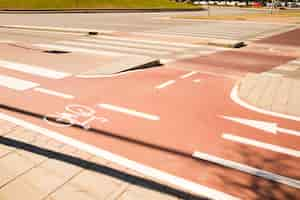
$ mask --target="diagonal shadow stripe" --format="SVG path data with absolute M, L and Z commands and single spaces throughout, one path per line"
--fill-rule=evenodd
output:
M 113 177 L 128 183 L 150 189 L 151 190 L 171 195 L 172 196 L 189 200 L 206 200 L 205 198 L 201 198 L 181 191 L 159 183 L 136 176 L 114 169 L 108 167 L 103 165 L 101 165 L 91 161 L 84 160 L 80 158 L 54 151 L 50 150 L 30 144 L 26 143 L 13 139 L 1 136 L 0 137 L 0 143 L 7 146 L 12 147 L 43 156 L 48 158 L 53 159 L 83 168 L 84 169 L 99 173 L 104 174 L 108 176 Z

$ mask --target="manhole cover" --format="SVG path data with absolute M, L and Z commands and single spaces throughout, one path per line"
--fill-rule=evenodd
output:
M 46 50 L 42 52 L 45 52 L 43 53 L 56 54 L 63 54 L 72 53 L 68 51 L 56 50 Z

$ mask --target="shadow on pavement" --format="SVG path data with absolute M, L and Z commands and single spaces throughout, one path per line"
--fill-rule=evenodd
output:
M 213 176 L 216 176 L 220 179 L 225 190 L 229 190 L 233 188 L 238 188 L 239 192 L 245 195 L 246 199 L 261 200 L 276 200 L 280 199 L 285 200 L 295 200 L 299 199 L 300 191 L 294 188 L 272 181 L 267 180 L 256 176 L 249 176 L 247 181 L 230 177 L 223 173 L 216 172 Z M 270 157 L 266 157 L 257 151 L 257 152 L 244 145 L 237 145 L 235 149 L 231 150 L 236 154 L 239 154 L 244 160 L 247 165 L 258 169 L 271 168 L 276 171 L 286 172 L 291 170 L 297 173 L 298 169 L 297 164 L 288 163 L 288 160 L 285 155 L 278 155 Z M 294 179 L 299 179 L 300 177 L 290 177 Z
M 26 151 L 30 152 L 56 160 L 65 162 L 69 164 L 73 165 L 95 172 L 107 175 L 113 177 L 131 184 L 157 191 L 174 196 L 180 198 L 191 200 L 206 200 L 203 198 L 197 197 L 193 195 L 183 192 L 161 184 L 156 182 L 139 177 L 122 172 L 118 170 L 114 169 L 89 161 L 69 155 L 64 154 L 36 146 L 12 139 L 0 136 L 0 143 L 10 147 L 12 147 Z

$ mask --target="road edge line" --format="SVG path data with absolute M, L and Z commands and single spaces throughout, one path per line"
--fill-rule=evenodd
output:
M 0 119 L 4 120 L 34 131 L 74 147 L 97 156 L 101 157 L 106 160 L 110 161 L 133 170 L 137 172 L 147 176 L 181 188 L 184 190 L 189 191 L 197 195 L 198 195 L 216 200 L 241 200 L 238 198 L 230 195 L 202 185 L 184 179 L 148 166 L 139 163 L 113 153 L 79 141 L 61 134 L 25 121 L 8 115 L 0 111 Z

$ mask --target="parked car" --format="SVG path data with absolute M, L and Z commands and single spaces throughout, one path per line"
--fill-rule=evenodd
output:
M 247 5 L 247 3 L 245 2 L 239 2 L 238 1 L 237 6 L 242 7 L 246 7 Z
M 209 3 L 208 1 L 209 5 L 215 5 L 217 3 L 214 1 L 209 1 Z
M 199 4 L 202 5 L 208 5 L 208 1 L 200 1 Z
M 226 5 L 231 6 L 236 6 L 237 4 L 237 2 L 235 1 L 228 1 L 227 0 Z
M 255 7 L 263 7 L 263 4 L 260 2 L 253 2 L 252 6 Z
M 296 2 L 287 2 L 287 7 L 292 8 L 298 7 L 297 6 Z

